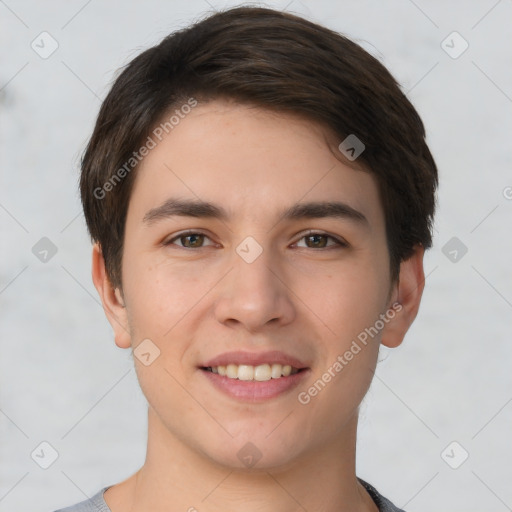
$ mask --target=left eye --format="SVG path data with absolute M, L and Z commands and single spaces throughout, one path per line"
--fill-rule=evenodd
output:
M 201 233 L 190 232 L 188 233 L 183 233 L 171 239 L 164 243 L 164 245 L 172 245 L 176 240 L 180 240 L 181 244 L 175 244 L 182 247 L 187 248 L 200 248 L 205 239 L 209 239 L 207 236 Z M 183 243 L 184 239 L 187 242 Z M 208 245 L 213 245 L 212 243 Z
M 322 248 L 329 247 L 327 244 L 327 240 L 330 239 L 335 242 L 329 246 L 335 245 L 342 246 L 347 246 L 347 244 L 330 235 L 322 233 L 310 233 L 300 238 L 300 240 L 306 240 L 306 246 L 304 247 L 311 248 Z M 307 245 L 310 241 L 313 245 Z

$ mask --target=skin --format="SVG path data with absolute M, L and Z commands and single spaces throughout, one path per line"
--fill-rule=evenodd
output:
M 128 207 L 122 268 L 122 290 L 111 287 L 99 245 L 93 247 L 93 279 L 120 348 L 135 348 L 146 338 L 160 349 L 160 356 L 147 367 L 134 357 L 138 379 L 149 404 L 147 458 L 142 468 L 123 482 L 108 489 L 104 496 L 112 511 L 216 511 L 220 510 L 358 512 L 379 510 L 354 475 L 358 408 L 371 383 L 380 344 L 398 347 L 417 314 L 423 290 L 423 247 L 417 246 L 412 257 L 401 264 L 399 283 L 391 283 L 383 210 L 372 174 L 353 169 L 332 155 L 340 141 L 312 121 L 220 100 L 195 107 L 142 161 Z M 240 402 L 214 388 L 197 365 L 229 350 L 281 350 L 302 360 L 311 370 L 299 387 L 262 403 Z M 397 301 L 403 308 L 306 406 L 298 402 L 297 393 L 306 390 L 346 351 L 360 332 L 369 327 Z M 142 221 L 146 213 L 170 197 L 205 200 L 225 207 L 231 215 L 229 220 L 173 216 L 148 225 Z M 365 215 L 368 225 L 344 218 L 282 220 L 278 213 L 285 207 L 304 201 L 343 201 Z M 264 250 L 254 262 L 246 263 L 235 250 L 248 235 L 254 238 Z M 245 468 L 236 455 L 247 442 L 252 442 L 263 456 L 253 468 Z M 175 237 L 188 228 L 207 236 L 203 239 Z M 307 229 L 327 234 L 318 239 L 307 237 Z M 349 246 L 340 246 L 326 235 L 345 241 Z M 174 239 L 174 246 L 161 244 Z

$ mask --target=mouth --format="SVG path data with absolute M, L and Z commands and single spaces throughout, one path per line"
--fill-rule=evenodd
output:
M 210 372 L 229 379 L 237 379 L 243 381 L 256 381 L 261 382 L 268 381 L 272 379 L 278 379 L 299 373 L 300 372 L 306 370 L 306 368 L 297 368 L 290 365 L 284 365 L 277 363 L 266 363 L 255 366 L 242 364 L 238 365 L 233 363 L 217 366 L 201 367 L 202 370 Z
M 238 351 L 223 354 L 206 362 L 198 368 L 212 386 L 226 395 L 239 401 L 249 402 L 253 403 L 275 398 L 288 392 L 303 382 L 306 377 L 310 372 L 310 368 L 296 358 L 278 351 L 272 351 L 257 353 Z

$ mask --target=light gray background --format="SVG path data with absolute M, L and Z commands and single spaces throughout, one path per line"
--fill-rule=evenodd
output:
M 419 111 L 427 127 L 428 140 L 441 172 L 435 246 L 426 256 L 427 284 L 420 313 L 401 348 L 383 351 L 374 382 L 361 408 L 357 473 L 408 512 L 499 512 L 512 509 L 512 386 L 510 329 L 512 325 L 511 239 L 512 181 L 510 146 L 512 117 L 512 49 L 510 43 L 511 0 L 451 1 L 438 0 L 308 1 L 268 1 L 267 5 L 300 14 L 352 37 L 389 67 Z M 90 245 L 77 193 L 78 159 L 91 132 L 96 114 L 117 69 L 175 28 L 185 26 L 213 8 L 203 0 L 127 2 L 0 0 L 1 175 L 0 208 L 2 263 L 0 270 L 1 345 L 0 358 L 0 512 L 45 512 L 80 501 L 105 486 L 124 480 L 141 466 L 145 456 L 146 408 L 128 352 L 117 348 L 90 277 Z M 45 471 L 30 456 L 43 440 L 58 450 L 59 458 Z M 30 44 L 45 30 L 60 44 L 56 52 L 43 60 Z M 469 48 L 455 60 L 440 45 L 455 30 L 469 43 Z M 58 253 L 44 264 L 31 251 L 40 238 L 47 237 L 57 246 Z M 455 236 L 469 249 L 457 262 L 452 262 L 441 250 Z M 470 458 L 453 470 L 440 455 L 453 440 L 459 444 L 444 457 L 454 465 L 466 449 Z M 218 9 L 235 3 L 210 1 Z M 447 43 L 460 50 L 460 40 Z

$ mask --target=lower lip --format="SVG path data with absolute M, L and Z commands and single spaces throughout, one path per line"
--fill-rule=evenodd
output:
M 260 402 L 277 397 L 295 388 L 306 376 L 309 372 L 309 369 L 305 369 L 295 374 L 286 377 L 282 377 L 265 381 L 246 381 L 230 378 L 208 371 L 200 369 L 201 373 L 205 375 L 215 387 L 229 396 L 243 401 L 256 402 Z

